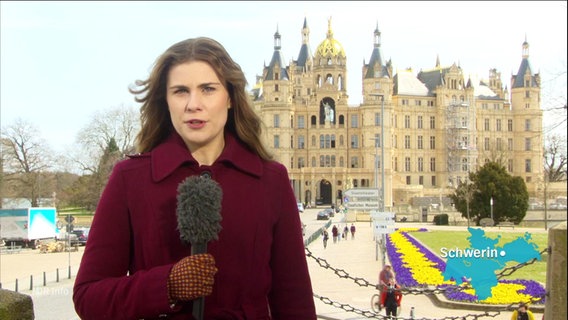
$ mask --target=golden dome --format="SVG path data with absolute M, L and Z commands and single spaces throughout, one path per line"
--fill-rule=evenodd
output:
M 320 43 L 321 44 L 317 47 L 316 54 L 321 56 L 328 57 L 328 56 L 335 57 L 339 56 L 345 58 L 346 56 L 343 47 L 340 42 L 333 38 L 333 32 L 331 28 L 331 17 L 328 21 L 328 30 L 326 39 Z

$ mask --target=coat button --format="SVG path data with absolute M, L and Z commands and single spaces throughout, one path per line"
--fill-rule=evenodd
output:
M 211 177 L 211 172 L 207 171 L 205 171 L 201 173 L 200 176 L 206 178 L 210 179 Z

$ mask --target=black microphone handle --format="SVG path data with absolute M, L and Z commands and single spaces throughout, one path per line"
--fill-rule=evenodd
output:
M 197 320 L 203 320 L 204 314 L 204 306 L 205 298 L 203 297 L 199 297 L 193 301 L 192 316 Z M 191 244 L 191 255 L 201 254 L 203 253 L 207 253 L 207 243 L 193 243 L 195 244 Z

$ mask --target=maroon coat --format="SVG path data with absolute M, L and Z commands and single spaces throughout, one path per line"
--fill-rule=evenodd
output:
M 167 293 L 167 279 L 173 264 L 190 253 L 190 247 L 182 245 L 177 228 L 176 197 L 178 184 L 188 176 L 209 172 L 214 180 L 220 184 L 223 190 L 221 231 L 218 239 L 209 243 L 208 252 L 214 256 L 218 270 L 212 294 L 205 298 L 205 319 L 316 319 L 312 289 L 304 250 L 301 223 L 293 193 L 285 167 L 279 163 L 263 161 L 230 135 L 226 135 L 225 149 L 213 166 L 201 166 L 193 159 L 179 135 L 173 134 L 168 140 L 150 152 L 132 157 L 115 165 L 98 205 L 75 284 L 73 298 L 78 315 L 83 319 L 132 319 L 166 317 L 173 319 L 191 319 L 191 302 L 170 306 Z

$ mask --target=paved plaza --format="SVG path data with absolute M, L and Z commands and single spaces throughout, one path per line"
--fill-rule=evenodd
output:
M 329 228 L 330 238 L 325 249 L 321 237 L 309 244 L 308 248 L 314 256 L 330 265 L 324 268 L 313 258 L 307 257 L 308 261 L 314 294 L 325 299 L 314 298 L 319 319 L 336 320 L 351 320 L 368 319 L 371 311 L 370 298 L 378 291 L 372 287 L 358 285 L 353 280 L 339 277 L 332 269 L 339 270 L 351 277 L 362 280 L 357 283 L 376 282 L 382 265 L 382 254 L 376 244 L 370 222 L 355 222 L 356 230 L 355 239 L 348 238 L 334 243 Z M 4 289 L 14 290 L 17 278 L 19 292 L 31 295 L 34 302 L 35 320 L 72 320 L 79 319 L 74 310 L 72 302 L 72 287 L 84 248 L 80 248 L 78 252 L 72 252 L 40 254 L 38 250 L 27 250 L 14 254 L 3 254 L 0 258 L 0 280 Z M 444 308 L 437 307 L 430 298 L 422 295 L 405 295 L 402 300 L 401 317 L 409 319 L 411 306 L 415 308 L 415 319 L 441 319 L 452 317 L 483 314 L 485 311 Z M 309 209 L 301 214 L 302 220 L 306 225 L 306 238 L 324 226 L 330 220 L 316 220 L 317 209 Z M 466 230 L 466 227 L 437 226 L 405 223 L 395 227 L 418 227 Z M 342 229 L 346 225 L 340 213 L 331 219 L 331 226 L 336 225 Z M 495 317 L 481 317 L 478 319 L 510 319 L 512 312 L 503 312 Z M 503 232 L 528 231 L 532 233 L 547 231 L 534 228 L 529 229 L 515 228 L 515 230 L 499 230 Z M 43 285 L 43 274 L 44 270 L 46 274 L 46 286 Z M 33 276 L 32 290 L 30 290 L 30 276 Z M 59 282 L 55 281 L 59 269 Z M 69 266 L 71 266 L 71 278 L 69 278 Z M 348 313 L 345 309 L 358 311 Z M 541 315 L 537 314 L 535 319 L 540 319 Z

